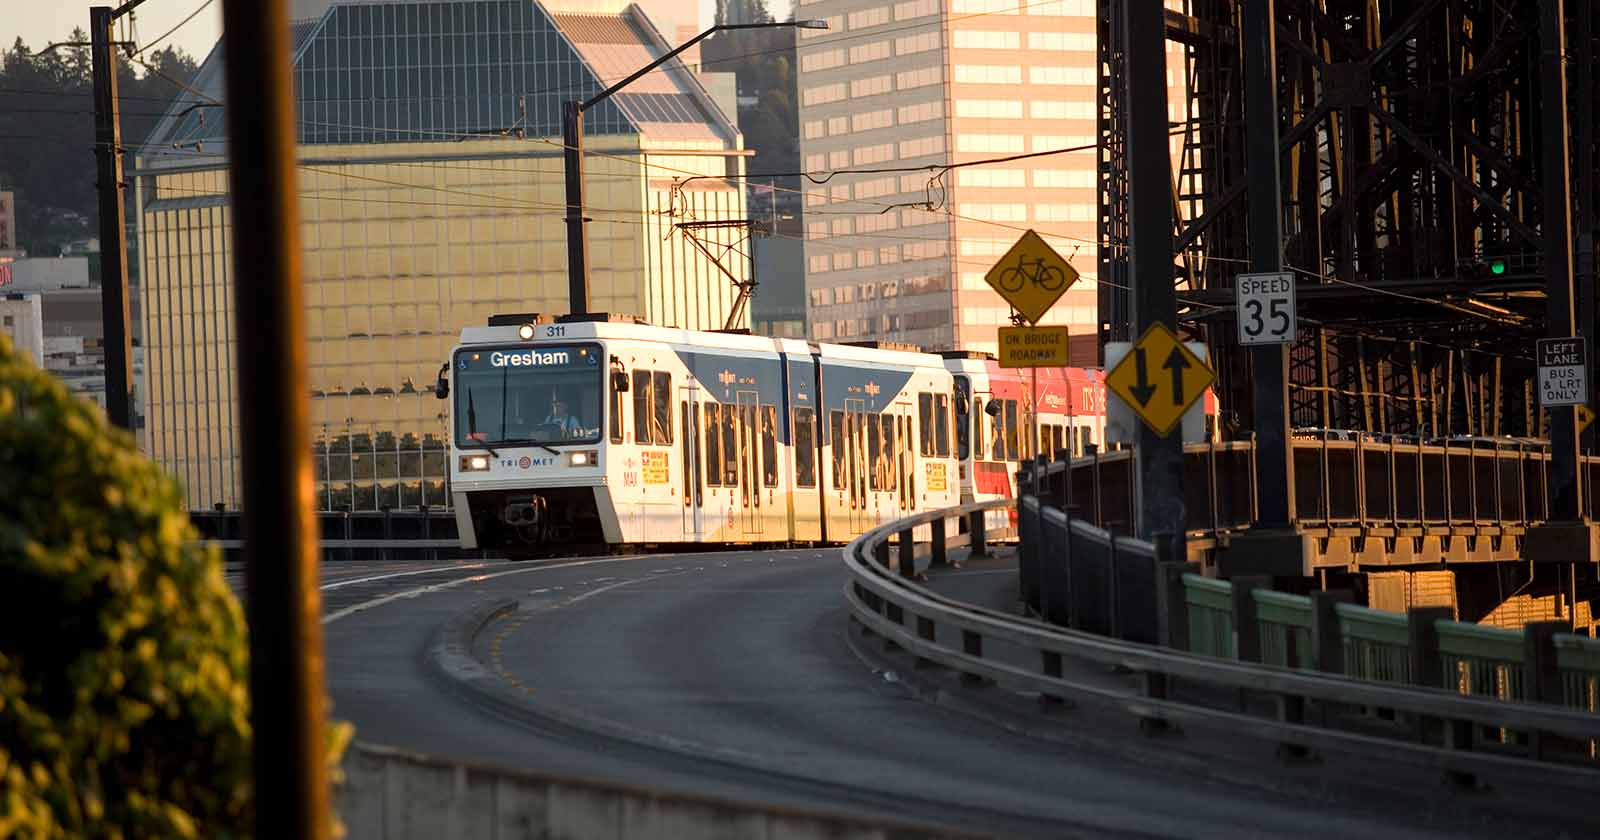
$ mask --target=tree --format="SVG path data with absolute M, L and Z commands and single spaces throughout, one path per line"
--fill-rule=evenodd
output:
M 216 550 L 197 546 L 176 482 L 139 454 L 130 435 L 110 427 L 93 405 L 70 394 L 60 381 L 23 361 L 0 335 L 0 580 L 0 735 L 0 835 L 33 837 L 244 836 L 251 820 L 250 741 L 245 624 L 238 604 L 224 582 Z
M 96 235 L 98 217 L 95 176 L 92 64 L 88 48 L 62 48 L 38 56 L 19 38 L 0 57 L 0 112 L 8 115 L 8 128 L 0 131 L 0 189 L 16 192 L 18 243 L 32 255 L 54 256 L 66 243 Z M 170 48 L 139 56 L 139 60 L 160 70 L 157 74 L 127 60 L 118 61 L 124 148 L 137 151 L 181 88 L 173 80 L 187 82 L 198 71 L 194 61 L 184 52 Z M 79 28 L 61 41 L 88 41 L 88 35 Z M 133 212 L 129 190 L 129 219 Z

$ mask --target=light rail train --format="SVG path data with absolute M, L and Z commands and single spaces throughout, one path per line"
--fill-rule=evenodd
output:
M 982 353 L 932 354 L 886 344 L 854 345 L 655 327 L 625 316 L 494 316 L 488 326 L 465 328 L 435 389 L 449 404 L 451 493 L 464 548 L 493 548 L 524 556 L 602 547 L 723 543 L 840 543 L 892 519 L 968 501 L 1014 497 L 1017 463 L 1035 454 L 1104 443 L 1105 391 L 1100 370 L 1040 369 L 1035 390 L 1027 371 L 1003 369 Z M 1037 410 L 1038 438 L 1030 434 Z

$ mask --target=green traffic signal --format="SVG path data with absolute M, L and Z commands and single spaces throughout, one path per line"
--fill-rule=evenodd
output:
M 1504 260 L 1495 260 L 1491 262 L 1490 267 L 1491 272 L 1495 275 L 1501 275 L 1505 273 L 1506 268 L 1506 264 Z

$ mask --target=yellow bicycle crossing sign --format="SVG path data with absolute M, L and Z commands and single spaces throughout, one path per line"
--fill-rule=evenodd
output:
M 1036 324 L 1061 296 L 1079 277 L 1078 272 L 1033 230 L 1028 230 L 986 274 L 985 279 L 1027 322 Z

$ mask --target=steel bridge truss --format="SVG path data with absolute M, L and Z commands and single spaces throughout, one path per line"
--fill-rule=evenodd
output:
M 1594 259 L 1596 186 L 1595 0 L 1566 0 L 1565 79 L 1541 71 L 1540 52 L 1551 40 L 1538 31 L 1540 0 L 1277 0 L 1274 13 L 1285 265 L 1299 274 L 1301 333 L 1291 354 L 1290 395 L 1293 425 L 1438 436 L 1454 434 L 1538 435 L 1543 421 L 1531 400 L 1532 344 L 1546 323 L 1543 177 L 1555 150 L 1541 135 L 1541 91 L 1565 83 L 1568 104 L 1573 266 L 1580 324 L 1596 322 Z M 1187 92 L 1182 119 L 1172 127 L 1183 143 L 1173 183 L 1177 259 L 1173 267 L 1181 316 L 1212 344 L 1224 402 L 1241 428 L 1251 423 L 1249 359 L 1233 342 L 1232 285 L 1248 267 L 1245 142 L 1251 122 L 1242 111 L 1245 69 L 1237 36 L 1243 0 L 1187 0 L 1167 17 L 1168 42 L 1178 47 L 1171 63 Z M 1128 340 L 1128 173 L 1123 154 L 1126 109 L 1122 42 L 1123 0 L 1099 0 L 1100 131 L 1099 287 L 1102 340 Z

